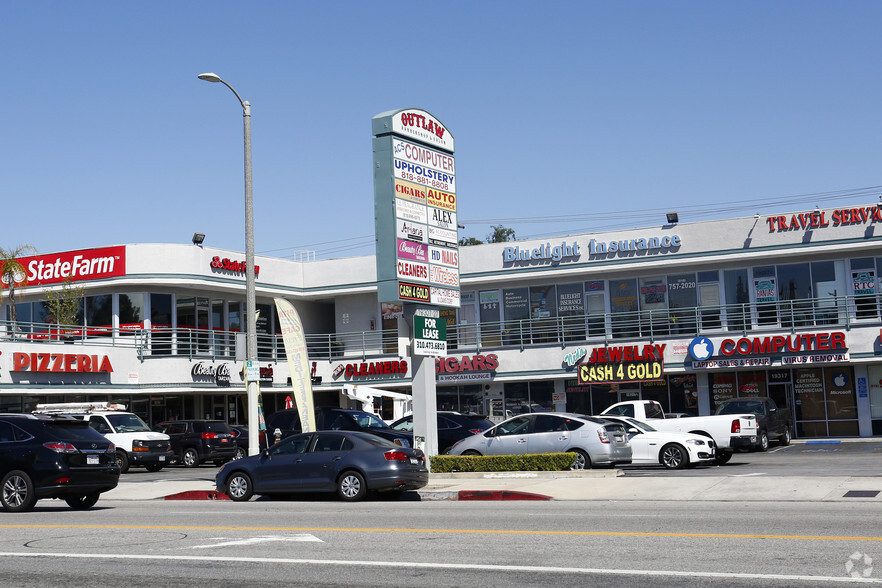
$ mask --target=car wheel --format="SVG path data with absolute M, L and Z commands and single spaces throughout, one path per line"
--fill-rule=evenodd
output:
M 227 495 L 234 501 L 248 501 L 253 495 L 253 489 L 251 479 L 247 474 L 240 472 L 236 472 L 229 477 L 227 483 Z
M 759 451 L 764 452 L 769 449 L 769 440 L 768 435 L 766 431 L 761 431 L 758 435 L 758 443 L 756 449 Z
M 237 447 L 236 452 L 236 453 L 233 459 L 241 459 L 247 456 L 247 452 L 245 448 L 241 447 Z
M 130 466 L 128 457 L 125 451 L 121 450 L 116 450 L 116 458 L 117 464 L 120 469 L 120 473 L 123 474 L 128 471 Z
M 688 453 L 683 446 L 673 443 L 663 447 L 661 452 L 660 459 L 663 466 L 668 469 L 684 469 L 689 463 Z
M 13 470 L 4 476 L 0 485 L 2 489 L 2 493 L 0 493 L 0 502 L 5 510 L 11 512 L 23 512 L 31 510 L 36 502 L 36 497 L 31 479 L 25 472 L 18 470 Z
M 367 488 L 363 476 L 357 472 L 353 471 L 347 471 L 342 474 L 338 481 L 337 488 L 338 497 L 346 501 L 357 501 L 363 499 L 367 492 Z
M 182 458 L 182 462 L 185 467 L 192 468 L 199 466 L 199 459 L 198 454 L 195 449 L 191 448 L 187 448 L 184 452 Z
M 471 450 L 467 450 L 462 453 L 463 456 L 481 456 L 481 455 L 478 451 L 470 449 Z
M 791 441 L 791 434 L 790 427 L 791 426 L 787 425 L 784 430 L 783 434 L 779 437 L 778 441 L 781 446 L 786 446 L 790 445 Z
M 732 457 L 733 453 L 730 451 L 721 451 L 723 452 L 718 452 L 715 458 L 715 463 L 718 465 L 723 465 L 730 461 Z
M 72 509 L 79 510 L 83 510 L 88 509 L 95 505 L 100 497 L 100 493 L 97 492 L 89 494 L 64 498 L 66 502 Z
M 574 449 L 570 451 L 577 454 L 576 459 L 569 469 L 572 470 L 585 470 L 591 468 L 591 461 L 589 455 L 584 451 L 580 449 Z
M 148 472 L 156 472 L 160 471 L 163 467 L 163 465 L 159 464 L 148 464 L 144 466 Z

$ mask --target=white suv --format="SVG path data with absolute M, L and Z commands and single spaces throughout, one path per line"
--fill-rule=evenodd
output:
M 127 472 L 130 466 L 144 466 L 148 471 L 155 472 L 171 462 L 174 456 L 168 435 L 152 431 L 146 423 L 134 413 L 124 411 L 125 405 L 104 402 L 85 403 L 40 404 L 34 412 L 48 414 L 62 414 L 88 421 L 90 426 L 110 440 L 116 447 L 116 455 L 121 474 Z

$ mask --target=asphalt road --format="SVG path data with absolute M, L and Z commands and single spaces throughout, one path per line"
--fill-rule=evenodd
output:
M 53 501 L 41 501 L 34 512 L 20 515 L 0 514 L 0 584 L 20 586 L 244 586 L 295 585 L 304 586 L 502 586 L 824 586 L 858 581 L 882 583 L 882 503 L 780 503 L 518 502 L 428 502 L 381 500 L 347 505 L 331 499 L 310 500 L 233 502 L 101 501 L 92 511 L 74 512 Z

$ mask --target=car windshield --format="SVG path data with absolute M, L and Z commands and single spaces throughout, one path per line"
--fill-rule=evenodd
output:
M 723 404 L 717 410 L 716 414 L 725 415 L 742 413 L 763 414 L 762 403 L 757 401 L 736 401 Z
M 629 418 L 624 420 L 629 424 L 634 426 L 647 432 L 654 432 L 658 431 L 651 426 L 641 421 L 634 419 Z
M 151 430 L 144 421 L 140 419 L 137 415 L 131 414 L 118 414 L 114 415 L 107 415 L 108 420 L 118 432 L 150 432 Z
M 385 429 L 389 426 L 383 421 L 374 415 L 364 412 L 352 413 L 351 416 L 356 422 L 361 429 Z

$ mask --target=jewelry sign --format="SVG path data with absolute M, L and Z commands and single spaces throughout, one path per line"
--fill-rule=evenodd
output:
M 375 222 L 377 244 L 376 258 L 379 301 L 384 302 L 418 302 L 435 306 L 460 307 L 460 302 L 456 178 L 453 137 L 445 126 L 427 111 L 416 109 L 403 109 L 379 114 L 372 119 L 374 175 Z

